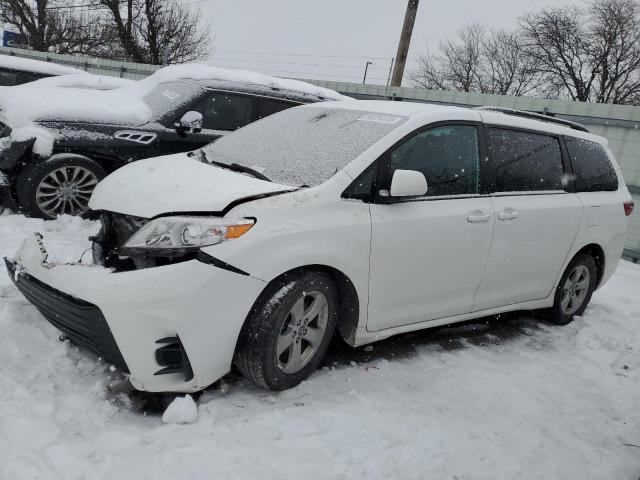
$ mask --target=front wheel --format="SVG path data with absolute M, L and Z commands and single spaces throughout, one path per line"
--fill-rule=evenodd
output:
M 107 175 L 102 166 L 93 160 L 79 155 L 66 154 L 64 155 L 55 155 L 44 161 L 29 165 L 19 174 L 17 182 L 17 194 L 20 205 L 28 216 L 49 219 L 53 219 L 62 214 L 79 215 L 85 215 L 89 209 L 88 203 L 95 186 Z
M 256 303 L 243 327 L 239 340 L 235 362 L 242 374 L 260 385 L 271 390 L 284 390 L 294 387 L 313 373 L 324 356 L 332 338 L 338 316 L 339 300 L 337 289 L 330 276 L 323 273 L 310 271 L 283 277 L 268 288 Z
M 565 325 L 571 322 L 575 316 L 582 315 L 590 300 L 596 285 L 596 265 L 593 257 L 587 254 L 580 254 L 571 261 L 565 271 L 561 279 L 555 294 L 554 303 L 550 313 L 551 321 L 559 325 Z

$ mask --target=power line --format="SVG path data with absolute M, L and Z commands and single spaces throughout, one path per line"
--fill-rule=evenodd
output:
M 285 70 L 269 69 L 259 69 L 255 71 L 281 74 L 304 75 L 312 76 L 312 78 L 315 76 L 331 77 L 350 78 L 354 78 L 361 79 L 361 75 L 330 74 L 332 73 L 306 72 Z M 370 79 L 384 81 L 386 84 L 386 78 L 376 77 L 367 77 Z M 228 67 L 222 66 L 222 68 L 234 68 L 232 67 Z
M 237 54 L 260 55 L 286 56 L 297 57 L 305 57 L 328 58 L 348 58 L 353 59 L 386 60 L 391 60 L 392 57 L 383 57 L 361 56 L 333 55 L 304 54 L 293 53 L 275 52 L 260 52 L 228 50 L 219 50 L 219 52 L 224 53 Z
M 292 62 L 280 61 L 275 61 L 255 59 L 240 59 L 221 57 L 212 57 L 218 60 L 239 62 L 244 63 L 263 63 L 279 65 L 313 66 L 318 67 L 344 68 L 355 69 L 362 69 L 362 65 L 341 65 L 327 64 L 305 63 Z M 389 66 L 383 67 L 377 67 L 369 67 L 370 71 L 372 69 L 382 70 L 386 71 L 389 70 Z

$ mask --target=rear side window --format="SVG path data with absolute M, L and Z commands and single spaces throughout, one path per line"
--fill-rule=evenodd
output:
M 556 137 L 546 135 L 506 129 L 490 128 L 490 137 L 489 146 L 493 154 L 494 162 L 495 192 L 542 191 L 550 191 L 563 190 L 563 174 L 562 157 L 560 143 Z
M 262 98 L 259 103 L 258 112 L 258 119 L 260 119 L 279 112 L 295 106 L 296 104 L 284 101 L 266 98 Z
M 618 178 L 612 166 L 607 153 L 603 146 L 597 143 L 586 140 L 573 137 L 566 137 L 565 140 L 575 174 L 575 179 L 576 191 L 581 192 L 606 191 L 614 191 L 618 189 Z
M 478 194 L 479 166 L 479 151 L 478 134 L 476 126 L 456 125 L 433 128 L 417 134 L 395 148 L 391 153 L 389 159 L 388 179 L 386 183 L 390 184 L 393 173 L 396 169 L 420 171 L 424 174 L 428 185 L 427 196 L 463 195 Z
M 198 106 L 197 110 L 203 114 L 203 129 L 218 130 L 232 131 L 242 127 L 254 121 L 257 107 L 257 99 L 254 97 L 220 92 L 211 94 Z

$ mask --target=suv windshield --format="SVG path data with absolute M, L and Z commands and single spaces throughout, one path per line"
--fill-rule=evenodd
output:
M 323 183 L 380 139 L 403 123 L 407 118 L 399 116 L 336 108 L 329 108 L 316 105 L 289 109 L 256 122 L 220 139 L 204 148 L 206 160 L 210 162 L 245 167 L 260 173 L 274 182 L 297 186 L 314 186 Z

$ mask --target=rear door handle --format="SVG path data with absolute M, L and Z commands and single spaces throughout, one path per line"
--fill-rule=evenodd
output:
M 482 223 L 487 222 L 491 218 L 491 214 L 486 214 L 482 212 L 474 212 L 467 217 L 468 222 L 473 223 Z
M 518 218 L 519 214 L 517 211 L 511 208 L 506 208 L 506 209 L 498 214 L 498 219 L 501 220 L 510 220 Z

